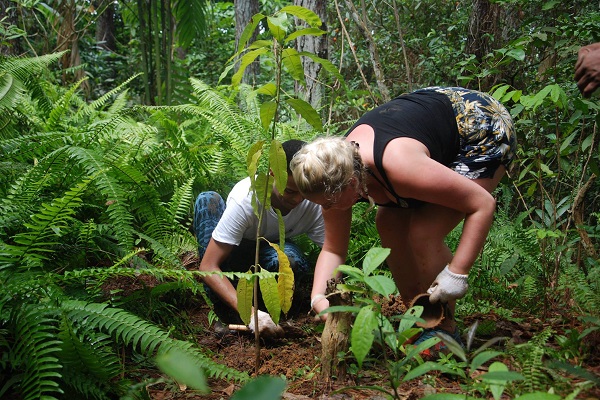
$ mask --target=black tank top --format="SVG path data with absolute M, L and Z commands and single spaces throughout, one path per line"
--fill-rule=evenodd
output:
M 356 126 L 364 124 L 371 126 L 374 131 L 374 161 L 377 169 L 385 182 L 381 182 L 373 173 L 372 176 L 381 183 L 384 188 L 395 197 L 396 203 L 383 204 L 383 206 L 394 207 L 417 207 L 424 203 L 420 200 L 400 197 L 394 190 L 383 168 L 382 158 L 385 148 L 390 141 L 396 138 L 405 137 L 415 139 L 424 144 L 428 149 L 432 159 L 446 166 L 450 165 L 455 159 L 459 149 L 459 137 L 456 119 L 451 102 L 446 95 L 432 90 L 420 90 L 408 94 L 402 95 L 364 114 L 350 129 L 345 136 L 349 134 Z

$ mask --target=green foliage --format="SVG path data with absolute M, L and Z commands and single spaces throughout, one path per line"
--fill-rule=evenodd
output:
M 390 390 L 377 386 L 368 388 L 380 391 L 394 398 L 401 398 L 398 389 L 401 383 L 414 379 L 434 370 L 438 370 L 451 374 L 458 372 L 436 362 L 423 362 L 419 354 L 439 342 L 439 338 L 430 338 L 417 345 L 409 344 L 408 340 L 423 330 L 412 326 L 417 322 L 424 322 L 420 317 L 423 310 L 422 306 L 411 307 L 405 314 L 394 316 L 389 319 L 383 315 L 380 303 L 374 300 L 375 295 L 386 298 L 396 291 L 395 283 L 390 277 L 376 273 L 377 268 L 389 255 L 390 250 L 376 247 L 369 249 L 363 260 L 362 269 L 346 265 L 339 266 L 338 271 L 348 276 L 345 283 L 338 285 L 338 290 L 351 292 L 359 296 L 354 298 L 355 306 L 332 306 L 323 311 L 328 313 L 337 312 L 351 312 L 356 314 L 350 337 L 352 353 L 357 361 L 359 368 L 363 368 L 368 355 L 374 348 L 382 349 L 383 360 L 373 359 L 368 362 L 379 363 L 388 371 Z
M 546 353 L 546 344 L 554 331 L 548 328 L 533 337 L 529 342 L 517 345 L 509 345 L 507 348 L 508 353 L 514 358 L 517 366 L 522 373 L 526 378 L 523 383 L 523 387 L 527 392 L 531 392 L 544 389 L 548 383 L 549 379 L 543 363 L 543 357 Z
M 212 362 L 194 343 L 173 339 L 167 331 L 141 317 L 102 301 L 98 288 L 110 280 L 146 274 L 176 283 L 180 287 L 198 294 L 203 292 L 193 275 L 182 268 L 181 255 L 195 249 L 196 243 L 189 229 L 194 186 L 201 182 L 200 159 L 189 153 L 180 138 L 178 129 L 165 114 L 155 113 L 152 120 L 158 128 L 132 119 L 136 112 L 153 112 L 148 109 L 135 110 L 128 107 L 125 99 L 127 82 L 88 105 L 78 97 L 79 83 L 63 90 L 40 80 L 35 74 L 59 58 L 59 54 L 39 58 L 4 61 L 5 94 L 2 98 L 3 115 L 12 116 L 0 127 L 0 148 L 4 164 L 21 173 L 3 176 L 0 227 L 0 281 L 4 289 L 0 301 L 1 348 L 9 350 L 1 365 L 3 375 L 14 378 L 0 380 L 2 393 L 17 393 L 24 398 L 56 398 L 61 392 L 66 396 L 104 399 L 124 393 L 129 385 L 120 379 L 123 366 L 117 351 L 122 346 L 150 357 L 172 348 L 185 352 L 211 376 L 244 381 L 247 375 Z

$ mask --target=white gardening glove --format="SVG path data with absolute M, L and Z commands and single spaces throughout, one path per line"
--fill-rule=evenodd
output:
M 272 319 L 268 313 L 258 310 L 258 329 L 260 336 L 265 337 L 273 338 L 280 337 L 284 336 L 284 332 L 282 328 L 274 323 Z M 248 325 L 249 329 L 253 332 L 255 331 L 255 321 L 254 314 L 252 314 L 250 324 Z
M 451 272 L 447 265 L 442 272 L 440 272 L 430 287 L 427 291 L 430 295 L 429 299 L 431 303 L 435 303 L 439 301 L 445 303 L 449 301 L 461 298 L 466 294 L 468 287 L 468 275 L 458 274 Z

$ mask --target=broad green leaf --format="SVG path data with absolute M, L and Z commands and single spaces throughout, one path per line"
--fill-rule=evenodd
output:
M 503 101 L 504 96 L 507 91 L 510 87 L 509 85 L 499 85 L 501 86 L 497 87 L 491 95 L 496 99 L 500 101 Z
M 240 317 L 245 324 L 250 324 L 251 313 L 253 302 L 253 282 L 254 278 L 249 279 L 241 278 L 238 282 L 236 290 L 237 294 L 238 310 Z M 247 272 L 251 273 L 251 269 Z
M 470 367 L 472 371 L 476 370 L 482 365 L 493 358 L 503 353 L 498 351 L 490 350 L 488 351 L 482 352 L 478 354 L 473 359 L 471 362 Z
M 398 332 L 402 333 L 410 329 L 417 322 L 424 322 L 420 317 L 423 311 L 423 306 L 414 306 L 407 310 L 405 314 L 401 316 L 400 326 L 399 324 Z
M 373 331 L 377 328 L 377 323 L 376 316 L 373 310 L 370 306 L 367 306 L 362 308 L 356 317 L 351 334 L 351 349 L 358 363 L 359 367 L 362 367 L 362 363 L 370 350 L 374 339 L 374 335 Z
M 233 394 L 230 400 L 279 400 L 281 399 L 286 386 L 286 382 L 283 378 L 265 375 L 261 375 L 253 379 L 242 387 L 242 388 Z
M 512 49 L 507 52 L 506 55 L 516 60 L 520 61 L 524 60 L 525 56 L 525 51 L 521 48 L 515 48 L 517 49 Z
M 318 15 L 312 11 L 304 7 L 291 5 L 282 8 L 277 12 L 282 13 L 286 13 L 294 16 L 306 22 L 309 26 L 314 27 L 320 27 L 322 24 L 322 22 Z
M 336 66 L 329 60 L 318 57 L 316 54 L 308 52 L 300 52 L 299 55 L 310 58 L 314 62 L 318 63 L 329 73 L 336 77 L 340 83 L 345 86 L 345 81 L 343 77 L 340 73 L 337 66 Z
M 436 393 L 422 398 L 422 400 L 477 400 L 478 398 L 466 395 L 466 394 L 443 393 Z
M 413 327 L 415 328 L 410 328 L 402 331 L 397 335 L 398 339 L 399 345 L 401 345 L 405 344 L 407 340 L 415 336 L 421 332 L 422 330 L 421 328 Z
M 250 22 L 246 26 L 240 37 L 238 45 L 238 52 L 233 57 L 229 59 L 228 63 L 238 54 L 245 49 L 246 45 L 248 41 L 253 35 L 253 34 L 261 20 L 266 16 L 260 13 L 258 13 L 251 17 Z
M 270 168 L 274 176 L 276 188 L 280 194 L 283 194 L 287 186 L 288 176 L 286 155 L 283 149 L 282 145 L 279 141 L 274 139 L 271 143 L 269 158 L 269 162 Z
M 431 337 L 421 342 L 415 346 L 409 346 L 409 350 L 404 360 L 408 361 L 416 357 L 422 352 L 427 349 L 428 349 L 441 341 L 438 337 Z
M 248 46 L 248 50 L 256 49 L 261 48 L 271 49 L 273 45 L 273 41 L 271 40 L 257 40 Z
M 280 210 L 278 209 L 272 209 L 276 212 L 278 224 L 278 229 L 279 243 L 285 243 L 285 223 L 283 219 L 283 217 Z
M 253 181 L 258 167 L 258 161 L 262 153 L 262 149 L 264 145 L 264 141 L 261 140 L 253 144 L 250 149 L 248 153 L 246 163 L 247 161 L 247 168 L 248 174 Z
M 257 49 L 249 51 L 243 55 L 240 61 L 238 69 L 232 77 L 232 81 L 231 83 L 233 87 L 237 87 L 240 83 L 244 73 L 246 67 L 256 60 L 260 55 L 267 53 L 270 49 L 262 48 Z
M 560 400 L 563 398 L 559 395 L 546 392 L 532 392 L 534 393 L 529 393 L 516 397 L 515 400 Z
M 374 276 L 369 276 L 365 277 L 365 282 L 371 289 L 385 297 L 389 296 L 391 294 L 396 290 L 396 286 L 394 280 L 386 276 L 380 275 L 376 275 Z
M 205 394 L 210 392 L 203 370 L 196 364 L 194 357 L 179 349 L 175 348 L 171 348 L 164 353 L 160 354 L 156 357 L 156 364 L 164 373 L 176 380 L 179 384 L 183 384 L 193 389 L 198 390 Z
M 270 31 L 274 38 L 279 41 L 283 41 L 287 32 L 286 33 L 285 25 L 287 22 L 287 15 L 284 13 L 279 13 L 274 16 L 267 16 L 267 24 Z
M 358 268 L 346 265 L 340 265 L 336 270 L 336 272 L 342 273 L 347 275 L 355 279 L 363 281 L 363 276 L 364 276 L 362 271 Z
M 443 340 L 443 341 L 451 352 L 457 356 L 466 363 L 467 359 L 465 351 L 461 345 L 453 338 L 449 335 L 441 332 L 436 332 L 436 336 Z
M 342 312 L 357 313 L 363 308 L 356 306 L 331 306 L 322 312 L 324 313 L 337 312 Z
M 550 177 L 554 176 L 554 172 L 549 168 L 549 166 L 544 163 L 540 163 L 540 169 L 548 175 L 548 177 Z
M 323 129 L 322 121 L 319 115 L 316 111 L 310 104 L 303 100 L 295 98 L 289 98 L 285 101 L 299 114 L 317 131 L 322 131 Z
M 285 69 L 289 72 L 293 79 L 299 81 L 301 85 L 305 85 L 305 79 L 303 66 L 298 52 L 293 48 L 286 48 L 282 50 L 282 63 Z
M 495 372 L 490 372 L 480 375 L 480 377 L 482 380 L 487 382 L 502 383 L 514 381 L 520 381 L 525 380 L 525 377 L 519 373 L 514 371 L 493 371 Z
M 434 370 L 438 370 L 448 374 L 462 375 L 458 371 L 450 368 L 444 365 L 437 363 L 438 362 L 427 361 L 411 370 L 405 375 L 402 381 L 405 382 L 418 377 L 429 372 Z
M 501 397 L 506 385 L 506 382 L 499 382 L 495 383 L 490 383 L 489 388 L 495 400 L 499 400 Z M 493 362 L 489 367 L 489 372 L 508 371 L 508 367 L 504 363 L 500 362 Z
M 259 94 L 264 94 L 273 97 L 275 97 L 277 88 L 275 84 L 271 82 L 266 84 L 259 88 L 256 92 Z
M 279 267 L 279 274 L 277 282 L 278 287 L 278 292 L 281 309 L 284 313 L 287 313 L 291 307 L 293 298 L 295 280 L 294 282 L 294 274 L 287 256 L 277 244 L 269 243 L 277 252 Z
M 394 327 L 388 319 L 381 314 L 379 318 L 379 323 L 381 327 L 381 331 L 385 342 L 390 348 L 396 354 L 398 347 L 399 343 L 398 336 L 395 331 Z
M 254 194 L 252 198 L 252 203 L 255 214 L 260 218 L 260 210 L 261 212 L 260 204 L 265 209 L 269 209 L 271 206 L 271 197 L 273 181 L 273 177 L 267 173 L 260 173 L 256 175 L 255 183 Z
M 327 32 L 317 28 L 306 28 L 293 32 L 285 38 L 284 43 L 287 43 L 297 38 L 297 37 L 309 35 L 310 36 L 318 36 L 326 34 Z
M 271 124 L 274 119 L 276 113 L 277 107 L 277 103 L 274 101 L 270 101 L 260 104 L 260 116 L 261 124 L 264 130 L 268 131 Z
M 280 318 L 281 310 L 279 298 L 278 287 L 275 277 L 264 277 L 259 279 L 259 284 L 262 297 L 265 305 L 275 324 L 278 324 Z
M 371 275 L 374 270 L 382 264 L 389 255 L 391 251 L 389 248 L 385 248 L 373 247 L 366 254 L 362 264 L 363 270 L 365 276 Z

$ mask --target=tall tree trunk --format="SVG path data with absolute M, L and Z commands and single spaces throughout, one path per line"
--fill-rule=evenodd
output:
M 249 22 L 253 16 L 259 12 L 259 5 L 258 0 L 234 0 L 235 18 L 235 25 L 236 33 L 235 37 L 236 45 L 236 50 L 238 47 L 240 38 L 243 32 L 245 27 Z M 258 60 L 256 60 L 245 69 L 242 79 L 242 83 L 252 84 L 256 81 L 259 71 L 260 66 Z M 248 43 L 248 44 L 252 43 L 256 38 L 256 30 Z
M 493 4 L 488 0 L 473 0 L 472 11 L 469 20 L 469 27 L 467 35 L 466 52 L 475 55 L 478 61 L 482 61 L 483 57 L 487 54 L 491 52 L 494 47 L 494 39 L 500 36 L 499 21 L 501 6 L 497 4 Z
M 96 3 L 95 7 L 99 14 L 96 23 L 95 41 L 97 45 L 107 50 L 112 51 L 116 50 L 115 28 L 114 19 L 114 5 L 113 1 L 103 0 Z
M 518 9 L 514 7 L 503 7 L 501 3 L 493 2 L 489 0 L 473 0 L 473 4 L 471 14 L 469 18 L 469 26 L 467 34 L 467 41 L 465 51 L 468 54 L 473 54 L 479 62 L 483 61 L 486 55 L 504 46 L 508 39 L 510 32 L 515 29 L 518 18 Z M 502 74 L 492 74 L 480 81 L 478 89 L 487 90 L 499 82 L 510 80 L 513 72 L 508 70 Z
M 158 2 L 161 0 L 151 0 L 152 22 L 152 31 L 154 47 L 155 88 L 155 105 L 162 105 L 162 99 L 161 54 L 161 42 L 159 14 Z
M 144 96 L 145 98 L 145 104 L 151 104 L 151 93 L 152 79 L 150 62 L 151 48 L 151 44 L 148 40 L 149 35 L 146 35 L 148 28 L 148 5 L 146 0 L 137 0 L 137 7 L 139 22 L 140 36 L 139 34 L 140 42 L 140 49 L 142 60 L 142 67 L 145 92 Z
M 68 50 L 61 58 L 61 66 L 63 69 L 62 80 L 65 85 L 72 81 L 66 71 L 71 68 L 81 66 L 81 61 L 78 43 L 79 34 L 76 29 L 75 23 L 77 10 L 76 5 L 74 0 L 68 0 L 60 3 L 57 9 L 60 16 L 61 23 L 58 29 L 56 51 L 58 52 Z M 85 71 L 81 68 L 77 68 L 71 78 L 77 82 L 85 77 Z M 82 82 L 81 87 L 88 96 L 91 88 L 87 82 Z
M 296 92 L 302 94 L 303 98 L 317 110 L 320 108 L 323 94 L 323 85 L 319 83 L 318 77 L 322 67 L 321 64 L 315 62 L 308 58 L 303 57 L 303 66 L 306 84 L 305 87 L 296 86 Z M 321 58 L 328 59 L 327 38 L 325 34 L 320 36 L 300 36 L 297 40 L 297 50 L 300 52 L 309 52 L 315 54 Z M 327 32 L 326 7 L 326 0 L 294 0 L 294 5 L 303 7 L 312 11 L 318 15 L 323 23 L 321 29 Z

